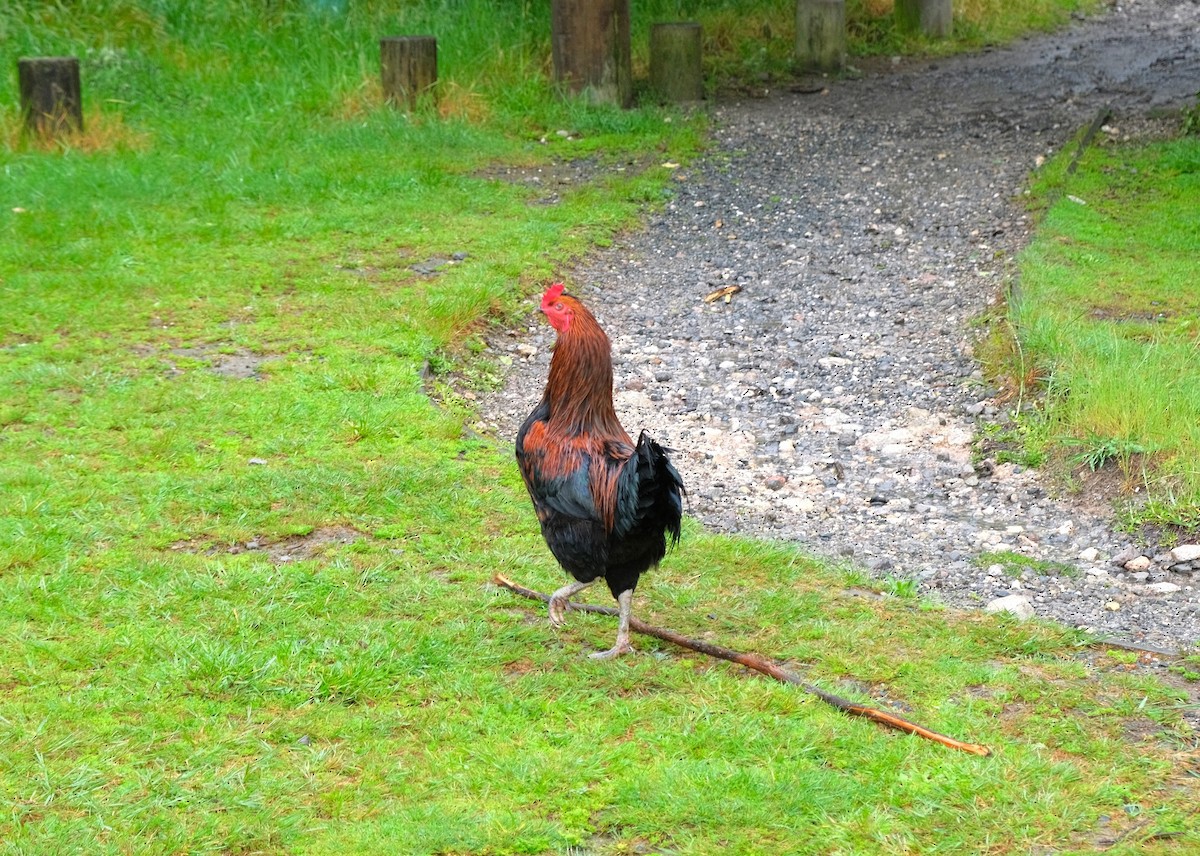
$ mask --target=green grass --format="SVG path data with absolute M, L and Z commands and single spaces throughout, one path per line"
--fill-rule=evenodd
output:
M 1007 359 L 1007 371 L 1030 392 L 1041 397 L 1040 407 L 1021 421 L 1019 435 L 1028 455 L 1058 462 L 1061 467 L 1094 472 L 1109 467 L 1120 471 L 1128 492 L 1124 509 L 1129 524 L 1167 524 L 1193 530 L 1200 528 L 1200 298 L 1196 264 L 1200 246 L 1200 138 L 1189 136 L 1171 141 L 1138 146 L 1108 144 L 1089 148 L 1072 176 L 1067 174 L 1068 152 L 1045 169 L 1034 185 L 1034 199 L 1047 208 L 1033 243 L 1022 257 L 1020 296 L 1010 307 L 1009 329 L 1016 331 L 1017 347 L 998 347 L 995 363 Z
M 307 14 L 300 3 L 9 3 L 0 13 L 0 64 L 34 53 L 83 55 L 90 122 L 86 136 L 46 150 L 0 136 L 0 745 L 0 853 L 797 853 L 1089 851 L 1120 836 L 1115 852 L 1184 853 L 1195 849 L 1195 735 L 1185 717 L 1196 664 L 1181 660 L 1175 689 L 1085 650 L 1077 634 L 1052 626 L 949 613 L 917 600 L 905 578 L 879 587 L 900 597 L 868 598 L 862 575 L 820 567 L 789 548 L 706 535 L 689 523 L 683 548 L 643 582 L 636 607 L 646 620 L 780 658 L 831 690 L 902 711 L 931 727 L 994 747 L 992 759 L 961 755 L 845 717 L 790 688 L 643 640 L 639 656 L 599 665 L 583 655 L 612 639 L 607 619 L 576 615 L 556 634 L 539 610 L 488 584 L 497 570 L 546 590 L 562 580 L 539 535 L 507 446 L 468 434 L 461 399 L 429 400 L 455 374 L 486 386 L 496 371 L 480 358 L 480 325 L 527 314 L 525 295 L 666 198 L 674 173 L 659 164 L 690 159 L 702 143 L 703 121 L 648 107 L 622 113 L 555 100 L 546 79 L 545 11 L 535 5 L 359 3 L 345 20 Z M 444 61 L 441 102 L 406 116 L 381 107 L 373 87 L 374 38 L 437 26 Z M 495 179 L 495 165 L 531 169 L 587 157 L 592 175 L 547 206 L 538 187 Z M 0 120 L 15 129 L 16 104 L 0 100 Z M 431 275 L 413 266 L 467 254 Z
M 1133 840 L 1158 832 L 1195 837 L 1186 824 L 1187 793 L 1166 790 L 1175 756 L 1188 741 L 1174 692 L 1112 664 L 1104 687 L 1087 680 L 1069 633 L 976 617 L 963 619 L 838 594 L 838 579 L 784 549 L 689 534 L 690 549 L 723 572 L 697 576 L 677 557 L 647 583 L 642 599 L 655 621 L 811 664 L 810 674 L 826 686 L 870 700 L 876 690 L 915 708 L 915 718 L 994 747 L 991 760 L 961 755 L 845 718 L 790 689 L 642 641 L 643 654 L 611 669 L 580 656 L 612 633 L 605 621 L 577 616 L 557 639 L 538 611 L 486 586 L 486 569 L 521 564 L 525 578 L 546 588 L 559 579 L 528 527 L 510 478 L 505 499 L 458 515 L 464 534 L 361 540 L 310 559 L 281 564 L 262 551 L 231 553 L 224 549 L 107 550 L 89 562 L 34 577 L 8 575 L 2 786 L 12 808 L 4 835 L 7 851 L 170 852 L 531 852 L 620 852 L 646 842 L 677 852 L 829 852 L 904 847 L 924 852 L 976 852 L 1006 828 L 1015 848 L 1098 837 L 1097 817 L 1134 805 L 1154 822 Z M 1130 754 L 1127 728 L 1152 732 Z M 503 539 L 478 539 L 469 530 L 489 527 Z
M 997 564 L 1008 577 L 1020 577 L 1026 570 L 1042 575 L 1053 575 L 1070 577 L 1078 575 L 1078 570 L 1072 566 L 1033 558 L 1016 552 L 1006 551 L 988 551 L 977 554 L 972 561 L 976 566 L 986 568 Z

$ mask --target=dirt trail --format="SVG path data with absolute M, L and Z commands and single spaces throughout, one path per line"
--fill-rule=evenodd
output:
M 1005 464 L 976 471 L 969 456 L 978 421 L 1001 417 L 972 360 L 968 327 L 1013 277 L 1012 260 L 1028 239 L 1029 222 L 1017 201 L 1030 171 L 1102 110 L 1113 110 L 1101 139 L 1144 131 L 1162 111 L 1188 103 L 1200 89 L 1200 3 L 1136 0 L 1063 31 L 969 57 L 907 64 L 885 62 L 860 79 L 831 82 L 825 94 L 774 93 L 764 99 L 716 104 L 713 151 L 680 176 L 674 200 L 642 231 L 591 259 L 568 280 L 593 307 L 614 339 L 619 411 L 631 432 L 646 427 L 673 447 L 692 496 L 692 513 L 711 529 L 797 540 L 813 551 L 900 577 L 914 577 L 951 604 L 978 605 L 1011 593 L 1026 597 L 1038 614 L 1143 643 L 1179 647 L 1200 638 L 1200 571 L 1129 576 L 1109 560 L 1128 546 L 1128 537 L 1113 531 L 1102 509 L 1054 496 L 1039 474 Z M 529 325 L 492 345 L 517 357 L 506 389 L 483 403 L 483 422 L 506 441 L 538 398 L 548 363 L 549 330 L 531 315 Z M 1014 582 L 985 556 L 1009 551 L 1043 563 Z M 702 296 L 725 284 L 742 286 L 731 302 L 703 303 Z

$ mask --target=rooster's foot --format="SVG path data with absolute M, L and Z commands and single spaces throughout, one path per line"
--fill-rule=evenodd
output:
M 622 654 L 637 652 L 629 642 L 619 642 L 613 648 L 606 651 L 589 654 L 589 658 L 595 660 L 606 660 L 613 659 Z
M 559 589 L 552 594 L 549 601 L 549 618 L 552 625 L 557 628 L 563 626 L 565 622 L 564 618 L 570 597 L 593 583 L 575 582 Z
M 633 653 L 634 649 L 630 642 L 631 607 L 633 591 L 629 589 L 621 592 L 617 597 L 619 608 L 618 630 L 614 647 L 607 651 L 594 653 L 589 656 L 597 660 L 609 660 L 625 653 Z
M 551 625 L 557 628 L 562 627 L 565 623 L 564 615 L 568 601 L 565 597 L 552 596 L 549 602 L 549 618 Z

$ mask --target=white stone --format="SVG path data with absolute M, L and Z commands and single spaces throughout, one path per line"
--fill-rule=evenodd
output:
M 829 357 L 818 358 L 817 363 L 821 366 L 827 368 L 837 367 L 849 365 L 851 361 L 845 358 L 829 356 Z
M 1124 568 L 1129 571 L 1138 572 L 1145 571 L 1151 566 L 1151 561 L 1148 557 L 1142 556 L 1137 556 L 1124 564 Z
M 1181 586 L 1170 582 L 1158 582 L 1156 583 L 1147 584 L 1144 588 L 1146 592 L 1157 594 L 1170 594 L 1181 590 Z
M 985 607 L 985 611 L 989 613 L 1008 613 L 1020 620 L 1026 620 L 1034 616 L 1035 612 L 1031 603 L 1027 597 L 1015 594 L 991 600 Z
M 1200 558 L 1200 544 L 1186 544 L 1177 546 L 1170 551 L 1171 559 L 1176 563 L 1194 561 Z
M 1086 562 L 1094 562 L 1100 557 L 1100 551 L 1094 547 L 1089 547 L 1082 551 L 1078 556 L 1079 559 Z

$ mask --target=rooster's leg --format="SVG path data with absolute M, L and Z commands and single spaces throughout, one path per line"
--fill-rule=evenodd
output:
M 607 660 L 624 653 L 632 653 L 634 649 L 630 642 L 630 624 L 633 590 L 628 589 L 620 593 L 617 598 L 619 607 L 619 621 L 616 642 L 613 648 L 607 651 L 594 653 L 589 656 L 593 659 Z
M 549 603 L 549 616 L 552 626 L 561 627 L 564 623 L 564 615 L 569 598 L 592 584 L 595 580 L 587 582 L 574 582 L 559 589 L 552 594 Z

